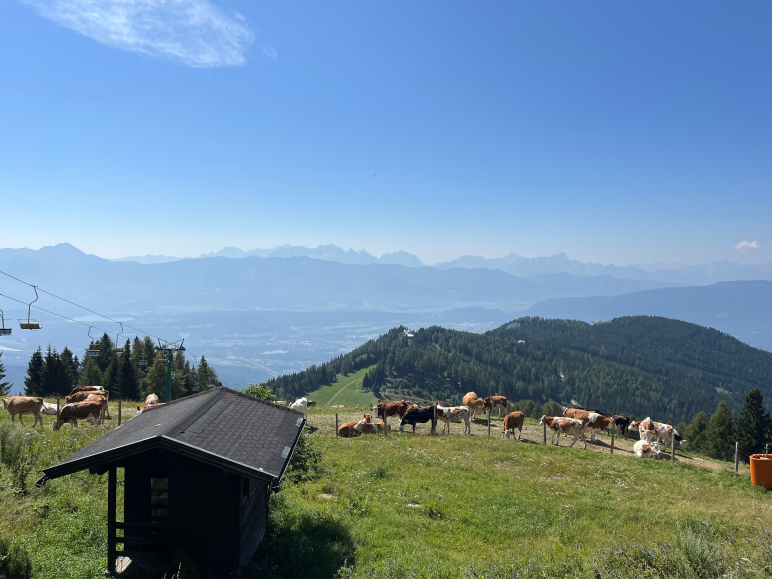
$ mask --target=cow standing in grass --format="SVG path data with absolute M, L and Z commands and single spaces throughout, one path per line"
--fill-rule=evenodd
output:
M 517 440 L 521 439 L 524 421 L 524 413 L 519 411 L 515 411 L 505 416 L 503 425 L 503 429 L 501 438 L 504 439 L 514 438 L 515 434 L 515 429 L 519 430 Z
M 581 420 L 567 417 L 549 417 L 545 415 L 540 419 L 540 425 L 546 424 L 553 432 L 551 442 L 555 440 L 555 435 L 558 434 L 556 446 L 559 446 L 559 442 L 560 434 L 569 435 L 573 435 L 574 439 L 570 446 L 572 448 L 580 437 L 584 443 L 584 449 L 587 447 L 586 439 L 584 435 L 585 425 Z
M 450 431 L 449 424 L 452 423 L 456 423 L 465 422 L 464 434 L 471 434 L 471 427 L 470 422 L 471 416 L 471 412 L 470 408 L 466 406 L 448 407 L 444 407 L 437 405 L 437 414 L 438 420 L 442 420 L 444 423 L 442 432 L 444 433 L 447 426 L 448 435 Z
M 22 427 L 24 427 L 23 419 L 23 415 L 30 414 L 34 416 L 33 429 L 39 420 L 41 428 L 43 425 L 43 420 L 41 415 L 44 407 L 44 401 L 42 397 L 11 396 L 7 398 L 2 399 L 3 405 L 12 417 L 12 424 L 15 424 L 15 418 L 18 414 Z
M 478 408 L 485 408 L 485 400 L 481 398 L 478 398 L 475 392 L 469 392 L 462 398 L 462 406 L 468 407 L 471 412 L 471 417 L 473 420 Z
M 67 423 L 73 424 L 74 428 L 78 428 L 77 420 L 95 419 L 98 424 L 102 424 L 104 417 L 104 412 L 106 404 L 106 400 L 102 399 L 98 401 L 90 401 L 67 404 L 60 410 L 59 420 L 54 422 L 53 427 L 54 430 L 59 430 L 61 426 Z
M 436 426 L 435 419 L 435 410 L 434 406 L 415 406 L 408 410 L 408 411 L 402 419 L 399 426 L 399 430 L 403 432 L 403 426 L 406 424 L 412 425 L 413 432 L 415 432 L 416 424 L 423 423 L 432 422 L 432 430 L 433 432 Z
M 665 447 L 669 447 L 673 438 L 678 442 L 681 447 L 685 442 L 679 433 L 671 425 L 655 422 L 648 417 L 640 422 L 632 422 L 630 425 L 630 430 L 635 430 L 639 431 L 641 439 L 645 439 L 649 441 L 653 439 L 658 442 L 661 438 Z
M 403 401 L 387 401 L 381 402 L 372 408 L 372 412 L 375 418 L 381 418 L 386 424 L 388 418 L 393 416 L 399 419 L 401 430 L 401 423 L 404 417 L 407 413 L 414 405 Z
M 316 402 L 310 400 L 305 397 L 297 399 L 294 403 L 290 405 L 290 409 L 296 410 L 304 413 L 304 419 L 308 420 L 308 408 L 316 405 Z
M 484 398 L 484 407 L 486 412 L 490 413 L 494 409 L 498 409 L 497 419 L 500 418 L 502 408 L 505 412 L 508 404 L 508 399 L 504 396 L 488 396 Z

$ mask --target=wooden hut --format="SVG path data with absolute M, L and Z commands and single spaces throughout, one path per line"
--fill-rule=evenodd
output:
M 161 572 L 182 559 L 193 560 L 202 576 L 225 576 L 248 564 L 266 533 L 269 493 L 278 486 L 304 426 L 303 414 L 224 387 L 219 387 L 146 410 L 57 465 L 44 470 L 44 475 L 36 484 L 41 487 L 46 481 L 86 469 L 92 474 L 108 474 L 108 565 L 111 572 L 120 572 L 130 565 L 138 565 L 151 574 Z M 116 487 L 118 468 L 124 468 L 124 494 L 122 518 L 118 510 Z

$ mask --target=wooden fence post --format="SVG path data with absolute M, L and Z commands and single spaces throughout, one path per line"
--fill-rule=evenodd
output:
M 488 437 L 490 437 L 491 433 L 491 411 L 489 411 L 488 414 Z
M 335 424 L 336 438 L 338 435 L 338 413 L 336 413 L 335 416 Z
M 614 453 L 615 435 L 615 431 L 616 430 L 612 429 L 611 434 L 611 440 L 610 453 L 612 454 Z
M 543 424 L 543 442 L 545 445 L 547 444 L 546 439 L 546 420 Z
M 431 434 L 436 434 L 437 414 L 437 403 L 435 402 L 433 410 L 433 418 L 431 430 Z
M 735 473 L 738 473 L 739 465 L 739 442 L 736 442 L 735 453 Z
M 60 400 L 58 395 L 57 398 L 57 407 L 56 420 L 58 423 L 60 416 Z
M 384 410 L 384 433 L 387 437 L 388 434 L 388 431 L 387 414 L 385 407 Z
M 674 454 L 674 450 L 675 436 L 672 436 L 671 439 L 671 460 L 674 460 L 675 456 Z
M 118 404 L 118 426 L 121 426 L 122 408 L 122 399 L 119 399 Z

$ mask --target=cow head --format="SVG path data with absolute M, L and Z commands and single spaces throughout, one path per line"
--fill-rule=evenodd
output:
M 639 431 L 639 429 L 640 423 L 637 421 L 633 421 L 629 423 L 628 429 L 631 431 Z
M 307 407 L 309 407 L 316 406 L 316 402 L 314 401 L 308 400 L 307 403 Z
M 552 418 L 550 417 L 545 416 L 547 415 L 543 415 L 540 420 L 540 425 L 544 425 L 547 422 L 548 418 Z

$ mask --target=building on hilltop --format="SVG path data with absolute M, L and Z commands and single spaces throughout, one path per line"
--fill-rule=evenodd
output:
M 136 564 L 149 574 L 159 574 L 183 559 L 195 562 L 201 576 L 225 576 L 249 564 L 265 534 L 268 515 L 268 495 L 276 490 L 304 426 L 303 414 L 224 387 L 219 387 L 146 410 L 55 466 L 46 469 L 35 485 L 42 486 L 46 481 L 87 469 L 92 474 L 108 474 L 108 566 L 111 573 L 119 573 Z M 122 517 L 117 516 L 117 471 L 124 468 L 124 495 Z

